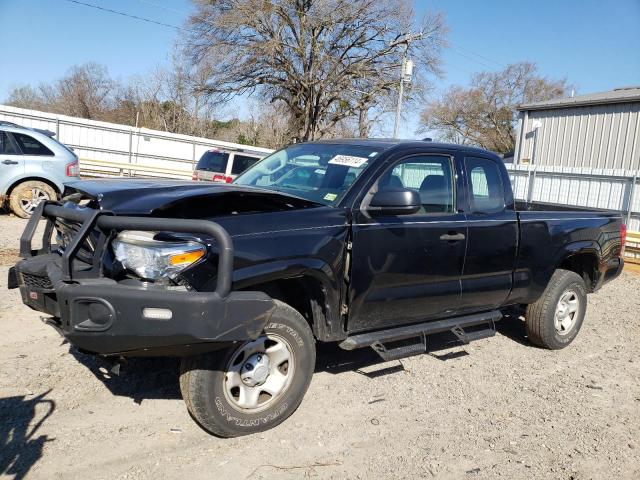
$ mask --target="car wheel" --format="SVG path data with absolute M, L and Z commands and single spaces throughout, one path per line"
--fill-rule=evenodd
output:
M 45 200 L 57 199 L 57 195 L 54 189 L 49 185 L 40 181 L 27 181 L 17 185 L 11 192 L 10 196 L 9 205 L 12 212 L 17 216 L 23 218 L 28 218 L 32 215 L 39 203 Z
M 561 349 L 569 345 L 576 337 L 582 325 L 585 316 L 587 303 L 586 285 L 583 279 L 575 272 L 558 269 L 554 273 L 542 296 L 535 303 L 528 305 L 525 320 L 526 333 L 531 342 L 539 346 L 550 349 Z
M 277 425 L 287 418 L 296 410 L 308 388 L 315 366 L 315 342 L 307 321 L 296 310 L 276 300 L 276 308 L 262 335 L 255 340 L 248 341 L 227 350 L 186 358 L 182 360 L 180 386 L 184 400 L 191 415 L 204 429 L 219 437 L 234 437 L 264 431 Z

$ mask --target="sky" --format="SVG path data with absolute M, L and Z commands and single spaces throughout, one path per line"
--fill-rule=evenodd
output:
M 565 78 L 576 87 L 576 94 L 596 92 L 623 86 L 640 85 L 640 0 L 539 0 L 535 1 L 509 0 L 414 0 L 418 16 L 430 11 L 443 11 L 449 30 L 447 38 L 450 45 L 443 53 L 445 76 L 431 79 L 437 92 L 453 85 L 466 85 L 473 73 L 485 70 L 499 70 L 506 64 L 521 61 L 533 61 L 538 65 L 540 73 L 551 78 Z M 0 0 L 0 43 L 3 47 L 3 60 L 0 67 L 0 102 L 5 99 L 13 87 L 54 81 L 64 75 L 72 65 L 92 61 L 105 65 L 113 77 L 121 80 L 150 72 L 155 66 L 167 64 L 181 32 L 177 29 L 123 16 L 83 5 L 87 3 L 174 26 L 182 26 L 192 7 L 189 0 L 50 0 Z M 401 127 L 401 137 L 417 138 L 418 110 L 408 113 Z M 240 117 L 247 113 L 247 102 L 239 102 Z

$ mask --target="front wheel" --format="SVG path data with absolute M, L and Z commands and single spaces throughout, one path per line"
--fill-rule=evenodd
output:
M 542 296 L 533 304 L 528 305 L 525 318 L 525 324 L 526 332 L 530 341 L 539 346 L 550 349 L 561 349 L 569 345 L 576 337 L 582 325 L 585 316 L 587 301 L 586 286 L 584 280 L 576 273 L 568 270 L 558 269 L 554 273 Z
M 276 301 L 276 308 L 262 335 L 255 340 L 245 342 L 228 350 L 186 358 L 182 360 L 180 384 L 183 397 L 190 413 L 201 426 L 213 434 L 223 437 L 234 437 L 258 432 L 272 428 L 288 418 L 299 406 L 308 387 L 315 367 L 315 342 L 308 324 L 302 315 L 286 304 Z

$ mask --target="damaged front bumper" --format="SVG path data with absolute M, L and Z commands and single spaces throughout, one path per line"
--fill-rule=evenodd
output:
M 260 335 L 274 308 L 273 299 L 261 292 L 230 292 L 233 245 L 227 233 L 218 225 L 207 221 L 186 221 L 181 220 L 108 216 L 95 211 L 80 212 L 49 204 L 39 208 L 30 221 L 21 240 L 21 253 L 24 258 L 9 271 L 8 288 L 19 288 L 24 303 L 34 309 L 51 315 L 50 324 L 75 346 L 87 352 L 106 355 L 139 356 L 184 356 L 218 349 L 233 343 L 255 339 Z M 92 229 L 97 228 L 107 235 L 109 230 L 121 230 L 127 228 L 154 230 L 161 226 L 163 231 L 194 232 L 209 234 L 215 238 L 219 248 L 219 271 L 216 292 L 196 292 L 163 287 L 131 280 L 119 282 L 100 276 L 99 271 L 91 268 L 78 269 L 74 254 Z M 46 217 L 48 222 L 57 217 L 80 219 L 80 215 L 85 216 L 82 228 L 62 255 L 52 251 L 46 240 L 41 251 L 35 252 L 29 247 L 40 215 Z

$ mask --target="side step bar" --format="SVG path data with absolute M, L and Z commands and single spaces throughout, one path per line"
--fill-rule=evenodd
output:
M 502 313 L 497 310 L 487 312 L 457 317 L 378 331 L 359 334 L 349 337 L 339 344 L 342 349 L 351 350 L 366 347 L 372 347 L 383 359 L 388 360 L 401 358 L 426 352 L 426 335 L 450 331 L 462 342 L 466 344 L 472 341 L 492 336 L 496 333 L 494 323 L 502 318 Z M 387 349 L 384 345 L 385 342 L 393 342 L 420 337 L 416 344 L 391 349 Z M 483 324 L 489 324 L 486 329 L 470 332 L 465 332 L 464 328 Z

